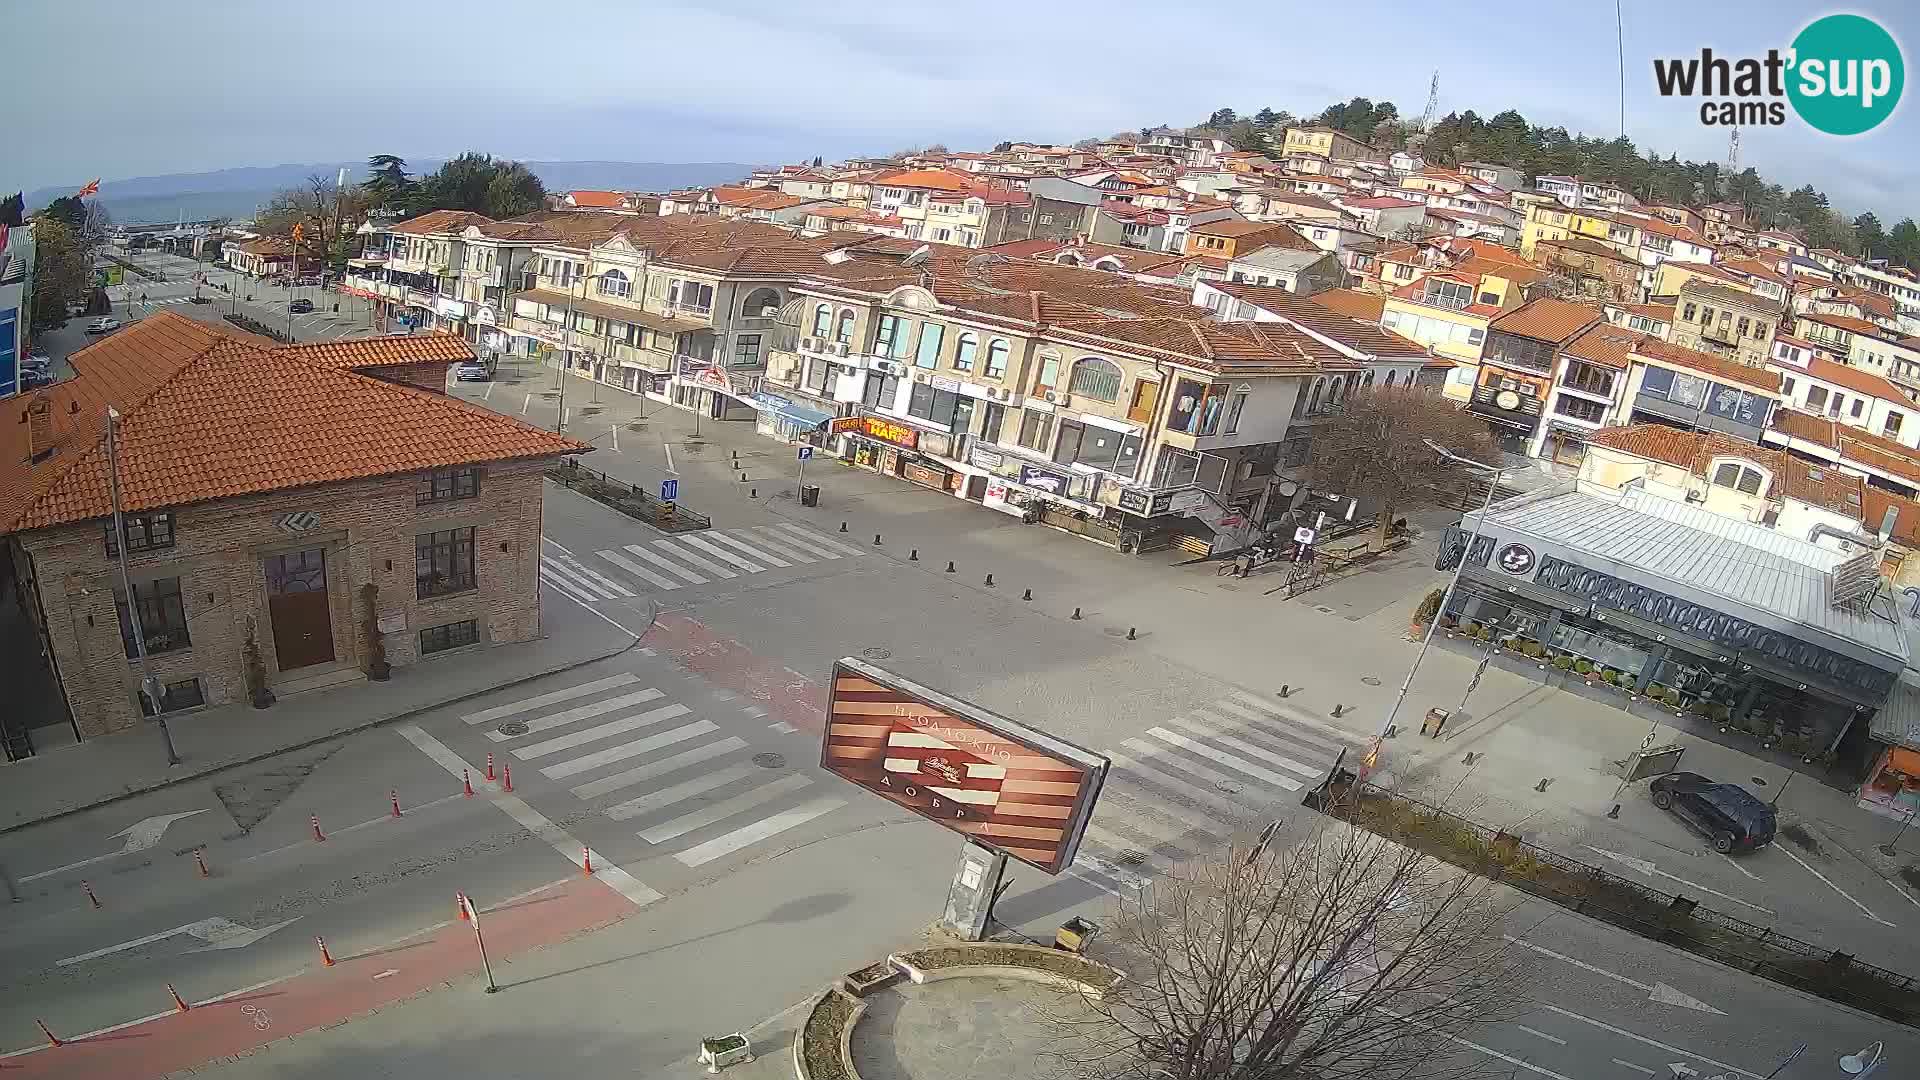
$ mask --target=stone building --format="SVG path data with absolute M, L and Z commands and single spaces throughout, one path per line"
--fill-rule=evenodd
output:
M 435 335 L 285 346 L 164 311 L 73 355 L 74 377 L 14 401 L 0 428 L 0 537 L 4 566 L 36 637 L 76 739 L 132 728 L 153 704 L 139 692 L 144 673 L 159 680 L 162 712 L 246 702 L 258 683 L 280 696 L 362 680 L 375 665 L 371 641 L 378 636 L 388 663 L 399 666 L 438 654 L 526 641 L 541 634 L 538 585 L 543 468 L 557 457 L 590 448 L 444 395 L 446 366 L 473 355 L 458 337 Z M 119 573 L 117 549 L 122 542 L 145 659 L 141 660 Z M 121 535 L 114 535 L 110 462 L 116 461 L 123 512 Z M 113 452 L 106 437 L 109 411 L 116 417 Z M 22 743 L 17 730 L 6 733 L 14 757 Z M 44 724 L 49 717 L 25 717 L 10 725 Z

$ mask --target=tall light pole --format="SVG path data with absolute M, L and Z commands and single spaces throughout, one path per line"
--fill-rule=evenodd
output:
M 118 572 L 127 613 L 130 634 L 141 676 L 141 694 L 150 704 L 161 733 L 169 766 L 181 765 L 162 707 L 164 695 L 157 678 L 152 674 L 136 597 L 131 587 L 127 563 L 127 535 L 124 527 L 118 454 L 118 425 L 122 415 L 110 405 L 107 411 L 107 441 L 112 521 Z
M 565 380 L 570 371 L 572 361 L 571 356 L 575 320 L 576 302 L 585 300 L 586 282 L 591 279 L 604 276 L 604 271 L 599 274 L 581 273 L 578 296 L 570 289 L 562 348 L 563 352 L 559 380 L 559 409 L 556 419 L 555 434 L 563 433 L 565 414 Z M 593 399 L 597 403 L 597 382 Z
M 1476 544 L 1501 477 L 1506 470 L 1455 454 L 1430 440 L 1423 440 L 1426 446 L 1444 460 L 1489 474 L 1487 494 L 1460 558 L 1441 598 L 1440 610 L 1428 624 L 1421 646 L 1379 730 L 1372 739 L 1363 762 L 1363 774 L 1375 766 L 1382 743 L 1393 725 L 1434 637 L 1448 603 L 1456 590 L 1466 564 Z
M 1884 1048 L 1882 1041 L 1877 1041 L 1851 1055 L 1845 1055 L 1840 1058 L 1838 1063 L 1844 1072 L 1854 1077 L 1865 1078 L 1876 1072 L 1883 1060 Z

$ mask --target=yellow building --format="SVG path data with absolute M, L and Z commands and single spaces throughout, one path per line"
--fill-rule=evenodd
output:
M 1385 158 L 1378 150 L 1345 134 L 1329 128 L 1300 126 L 1287 128 L 1282 153 L 1282 157 L 1309 156 L 1332 160 L 1381 161 Z
M 1570 209 L 1557 203 L 1532 203 L 1528 207 L 1522 227 L 1520 252 L 1523 257 L 1530 259 L 1535 257 L 1535 247 L 1543 240 L 1561 240 L 1578 236 L 1608 242 L 1618 230 L 1608 218 L 1596 213 Z

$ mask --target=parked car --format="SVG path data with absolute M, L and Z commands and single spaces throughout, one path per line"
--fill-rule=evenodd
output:
M 1776 816 L 1773 808 L 1737 785 L 1716 782 L 1696 772 L 1673 772 L 1658 777 L 1650 783 L 1651 798 L 1656 806 L 1672 813 L 1711 841 L 1716 850 L 1724 854 L 1755 850 L 1770 843 L 1775 836 Z
M 314 309 L 313 301 L 303 298 L 293 300 L 288 303 L 288 309 L 291 313 L 300 314 L 311 313 Z
M 89 335 L 99 335 L 113 332 L 121 327 L 120 321 L 111 317 L 100 317 L 87 324 L 84 332 Z
M 455 381 L 491 381 L 491 372 L 485 363 L 478 361 L 465 361 L 455 367 Z

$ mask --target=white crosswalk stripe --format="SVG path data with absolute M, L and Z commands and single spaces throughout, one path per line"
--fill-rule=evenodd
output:
M 810 556 L 785 553 L 778 555 L 763 549 L 769 546 L 759 537 L 752 538 L 762 547 L 752 546 L 735 537 L 722 533 L 712 533 L 711 539 L 740 551 L 749 556 L 779 567 L 791 566 L 795 561 L 809 563 L 818 561 Z
M 543 560 L 540 572 L 541 580 L 551 587 L 579 602 L 586 603 L 607 598 L 584 590 L 564 578 Z
M 656 567 L 680 578 L 691 584 L 706 584 L 710 579 L 705 576 L 671 561 L 639 545 L 628 545 L 624 550 Z M 620 566 L 630 568 L 632 564 L 616 552 L 602 551 L 597 554 Z
M 779 812 L 675 854 L 675 859 L 690 867 L 696 867 L 774 836 L 844 806 L 846 801 L 835 797 L 821 797 Z
M 681 583 L 659 575 L 641 566 L 618 552 L 610 550 L 600 550 L 595 553 L 602 558 L 646 581 L 650 582 L 663 589 L 672 590 L 680 588 Z
M 543 558 L 541 576 L 550 586 L 584 603 L 634 596 L 636 587 L 672 591 L 774 570 L 857 557 L 863 552 L 790 523 L 723 531 L 711 530 L 593 552 L 598 561 L 592 566 L 562 553 Z
M 729 737 L 717 742 L 707 744 L 573 788 L 572 792 L 576 798 L 587 800 L 658 777 L 667 775 L 698 763 L 748 748 L 748 744 L 737 737 Z M 631 805 L 631 801 L 608 809 L 609 813 Z
M 735 571 L 725 566 L 714 562 L 696 553 L 684 549 L 673 541 L 664 539 L 654 541 L 655 548 L 721 579 L 730 579 L 739 576 Z M 638 545 L 627 545 L 627 550 L 634 551 L 638 550 Z
M 676 538 L 684 543 L 698 548 L 707 553 L 735 566 L 748 573 L 758 573 L 764 571 L 765 567 L 751 561 L 712 542 L 711 537 L 688 534 Z
M 791 522 L 767 527 L 778 530 L 800 540 L 831 551 L 837 551 L 846 556 L 858 556 L 864 553 L 859 549 L 808 530 Z
M 719 730 L 711 721 L 702 720 L 685 726 L 567 760 L 559 764 L 542 769 L 542 774 L 552 779 L 558 779 L 584 772 L 626 759 L 644 755 L 662 747 L 676 744 Z
M 526 711 L 594 694 L 606 690 L 628 685 L 638 681 L 637 677 L 627 672 L 616 675 L 463 715 L 463 721 L 471 725 L 503 719 Z
M 658 689 L 648 688 L 536 718 L 526 722 L 526 730 L 518 735 L 510 735 L 495 731 L 486 732 L 489 739 L 499 742 L 554 728 L 622 709 L 635 704 L 656 700 L 664 696 Z
M 790 773 L 709 806 L 701 810 L 669 821 L 649 829 L 641 830 L 637 835 L 650 844 L 660 844 L 700 828 L 720 822 L 736 814 L 774 800 L 782 795 L 809 786 L 812 781 L 807 776 Z
M 544 757 L 591 742 L 596 742 L 620 734 L 686 715 L 691 711 L 685 706 L 676 703 L 518 749 L 511 752 L 523 761 Z
M 759 526 L 751 530 L 767 542 L 786 545 L 788 549 L 796 548 L 821 559 L 836 560 L 844 557 L 843 553 L 805 535 L 785 531 L 775 526 Z
M 590 600 L 606 600 L 635 596 L 634 592 L 623 585 L 591 570 L 564 556 L 544 555 L 541 561 L 541 577 L 562 591 L 579 598 Z

